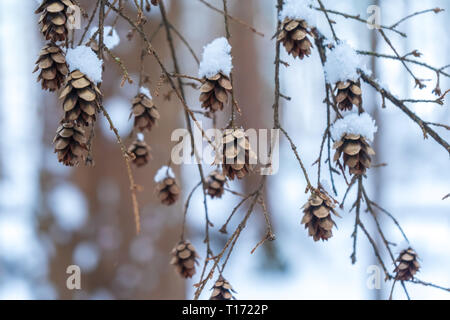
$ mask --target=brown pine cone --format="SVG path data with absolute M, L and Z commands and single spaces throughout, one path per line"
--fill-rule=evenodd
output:
M 132 112 L 135 117 L 134 124 L 134 128 L 142 132 L 146 130 L 150 131 L 160 118 L 160 115 L 157 109 L 152 100 L 146 94 L 140 93 L 132 100 Z
M 207 191 L 211 198 L 221 198 L 224 192 L 224 185 L 226 181 L 226 177 L 218 171 L 214 171 L 209 174 L 209 175 L 206 182 L 207 186 Z
M 43 0 L 41 4 L 35 12 L 37 14 L 41 14 L 38 22 L 42 25 L 41 30 L 46 40 L 50 40 L 54 42 L 63 41 L 67 40 L 68 30 L 66 24 L 68 18 L 67 11 L 68 7 L 74 6 L 74 3 L 70 0 Z
M 226 76 L 221 73 L 217 73 L 214 77 L 204 78 L 204 82 L 200 88 L 201 93 L 199 99 L 202 104 L 202 108 L 207 109 L 208 111 L 213 113 L 219 110 L 223 110 L 224 104 L 228 102 L 228 93 L 231 93 L 232 87 L 230 79 Z
M 64 52 L 54 43 L 49 43 L 42 49 L 36 62 L 36 66 L 34 72 L 40 71 L 37 80 L 41 81 L 42 89 L 45 90 L 54 91 L 60 89 L 65 80 L 65 77 L 68 75 L 69 71 L 67 66 Z
M 191 278 L 196 272 L 195 264 L 199 264 L 197 260 L 199 257 L 195 249 L 191 243 L 187 240 L 183 240 L 178 243 L 172 250 L 171 254 L 173 256 L 170 264 L 175 266 L 176 270 L 182 277 L 187 278 Z
M 313 237 L 314 241 L 323 240 L 327 240 L 332 237 L 332 229 L 335 224 L 332 218 L 331 213 L 339 217 L 337 213 L 334 209 L 335 205 L 331 199 L 324 193 L 320 192 L 311 195 L 307 203 L 303 207 L 303 211 L 304 215 L 301 222 L 308 230 L 309 236 Z
M 344 168 L 346 165 L 349 169 L 350 174 L 361 175 L 365 174 L 366 169 L 370 168 L 371 164 L 371 155 L 375 155 L 375 151 L 371 148 L 369 144 L 363 136 L 354 134 L 346 134 L 338 141 L 334 143 L 333 149 L 337 149 L 334 156 L 334 161 L 338 162 L 342 153 L 343 155 Z
M 79 124 L 88 125 L 95 122 L 97 113 L 99 108 L 102 95 L 101 91 L 98 88 L 85 74 L 77 70 L 75 70 L 69 74 L 64 88 L 60 95 L 60 99 L 64 99 L 63 106 L 65 114 L 63 119 L 67 122 L 72 122 L 74 121 Z
M 418 256 L 416 252 L 410 247 L 402 251 L 396 261 L 399 263 L 396 267 L 394 271 L 396 274 L 395 279 L 397 280 L 406 281 L 411 280 L 420 268 L 420 265 L 418 261 Z
M 225 280 L 221 275 L 218 280 L 214 283 L 213 291 L 211 295 L 210 300 L 228 300 L 235 299 L 232 294 L 232 292 L 235 293 L 235 292 L 227 280 Z
M 352 110 L 354 104 L 357 108 L 360 108 L 362 104 L 362 92 L 360 87 L 360 83 L 349 80 L 344 82 L 338 82 L 336 85 L 337 94 L 336 98 L 338 105 L 339 109 L 343 111 L 348 110 Z
M 176 182 L 175 178 L 170 177 L 166 177 L 158 183 L 156 187 L 156 191 L 160 200 L 162 204 L 169 205 L 167 206 L 174 204 L 178 199 L 180 195 L 180 189 Z
M 85 159 L 87 152 L 87 145 L 86 147 L 87 140 L 85 132 L 81 127 L 76 125 L 73 123 L 62 123 L 58 129 L 55 137 L 53 143 L 55 146 L 55 152 L 58 156 L 58 161 L 62 163 L 67 166 L 73 166 L 78 165 L 81 160 Z
M 146 165 L 151 158 L 150 152 L 151 150 L 150 146 L 147 145 L 145 141 L 139 140 L 135 140 L 130 146 L 128 150 L 128 152 L 134 155 L 133 163 L 138 167 L 142 167 L 142 166 Z
M 305 20 L 294 20 L 296 19 L 285 18 L 282 24 L 282 28 L 278 35 L 277 40 L 282 42 L 287 52 L 295 58 L 299 57 L 301 59 L 311 54 L 311 50 L 313 46 L 312 42 L 309 40 L 308 35 L 313 37 L 313 33 L 309 30 L 309 26 Z
M 252 169 L 252 165 L 256 163 L 256 154 L 251 150 L 249 141 L 242 129 L 226 129 L 223 135 L 223 157 L 222 162 L 223 172 L 230 180 L 234 180 L 235 177 L 241 179 L 247 175 Z

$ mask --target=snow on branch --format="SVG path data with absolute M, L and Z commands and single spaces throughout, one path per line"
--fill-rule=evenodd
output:
M 336 44 L 335 45 L 334 49 L 330 50 L 327 55 L 327 60 L 324 66 L 324 69 L 327 83 L 334 84 L 341 81 L 345 81 L 349 80 L 356 81 L 359 77 L 357 70 L 359 69 L 366 70 L 366 68 L 363 64 L 360 57 L 352 47 L 348 43 L 341 41 Z
M 279 20 L 282 21 L 286 18 L 294 19 L 299 20 L 305 20 L 309 26 L 315 26 L 317 19 L 317 13 L 311 6 L 312 4 L 310 0 L 286 0 L 284 4 L 283 9 L 280 13 Z

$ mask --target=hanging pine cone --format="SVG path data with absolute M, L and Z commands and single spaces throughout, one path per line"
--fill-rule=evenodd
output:
M 210 300 L 228 300 L 235 299 L 232 294 L 232 292 L 235 293 L 235 292 L 227 280 L 225 280 L 221 275 L 217 281 L 216 281 L 214 285 L 212 294 L 210 298 Z
M 88 125 L 96 121 L 96 115 L 98 111 L 102 94 L 96 85 L 83 73 L 77 70 L 75 70 L 69 74 L 64 88 L 60 96 L 60 99 L 64 99 L 63 108 L 65 112 L 64 118 L 65 122 L 74 121 L 80 124 Z
M 226 76 L 221 73 L 219 73 L 214 76 L 208 78 L 204 78 L 204 82 L 200 88 L 201 93 L 199 99 L 202 104 L 202 108 L 207 109 L 208 111 L 213 113 L 219 110 L 223 110 L 224 104 L 228 102 L 228 93 L 231 93 L 232 87 L 230 79 Z
M 287 52 L 295 58 L 299 57 L 301 59 L 311 54 L 311 50 L 313 46 L 312 42 L 309 40 L 308 35 L 313 37 L 313 33 L 309 30 L 309 26 L 305 20 L 300 20 L 285 18 L 282 24 L 282 28 L 278 35 L 277 40 L 282 42 Z
M 256 163 L 256 154 L 251 150 L 249 141 L 242 129 L 228 129 L 224 131 L 223 140 L 223 163 L 222 165 L 224 174 L 232 180 L 236 177 L 240 180 L 249 173 L 254 163 Z
M 145 141 L 139 140 L 135 140 L 130 146 L 128 150 L 128 152 L 134 155 L 133 163 L 138 167 L 142 167 L 142 166 L 146 165 L 151 158 L 150 152 L 151 148 L 147 145 Z
M 209 175 L 206 182 L 208 194 L 213 198 L 218 197 L 216 198 L 221 198 L 224 192 L 224 185 L 226 181 L 226 177 L 224 175 L 217 171 L 212 171 Z
M 396 274 L 395 279 L 397 280 L 406 281 L 411 280 L 419 269 L 420 265 L 418 261 L 418 256 L 416 252 L 411 248 L 409 248 L 402 251 L 396 261 L 400 263 L 398 265 L 394 271 Z
M 178 243 L 172 250 L 172 259 L 170 264 L 175 266 L 176 270 L 182 277 L 187 278 L 191 278 L 196 272 L 195 265 L 199 263 L 197 260 L 199 257 L 195 249 L 191 243 L 187 240 L 183 240 Z
M 66 77 L 69 72 L 66 62 L 65 56 L 63 52 L 57 45 L 53 43 L 49 43 L 42 49 L 36 62 L 36 66 L 34 72 L 40 71 L 37 81 L 41 81 L 43 91 L 44 90 L 54 91 L 59 89 L 64 82 Z
M 337 94 L 336 98 L 338 105 L 339 109 L 343 111 L 348 110 L 352 110 L 354 104 L 357 108 L 360 108 L 362 104 L 362 92 L 360 87 L 360 83 L 349 80 L 344 82 L 339 82 L 336 84 Z
M 162 204 L 169 205 L 167 206 L 174 204 L 178 199 L 180 195 L 180 189 L 176 182 L 175 178 L 169 177 L 169 176 L 158 182 L 158 183 L 156 187 L 156 191 L 160 200 Z
M 309 236 L 313 237 L 314 241 L 323 240 L 327 240 L 332 237 L 332 229 L 336 222 L 333 221 L 331 213 L 339 217 L 339 216 L 335 210 L 334 211 L 335 205 L 333 202 L 325 193 L 320 192 L 311 195 L 307 203 L 302 207 L 304 215 L 301 222 L 308 230 Z
M 74 6 L 73 2 L 70 0 L 43 0 L 42 4 L 38 8 L 35 12 L 37 14 L 41 14 L 40 16 L 39 23 L 42 24 L 41 30 L 46 40 L 50 40 L 56 42 L 61 41 L 65 41 L 68 34 L 68 30 L 66 24 L 68 19 L 67 12 L 67 8 Z
M 73 123 L 62 123 L 57 130 L 57 132 L 53 142 L 55 146 L 55 151 L 58 155 L 58 161 L 62 163 L 67 166 L 73 166 L 78 165 L 80 161 L 86 157 L 87 151 L 86 142 L 87 144 L 87 139 L 84 131 L 81 127 L 76 125 Z
M 160 115 L 157 109 L 152 100 L 146 94 L 140 93 L 132 100 L 132 112 L 135 117 L 134 124 L 134 128 L 142 132 L 146 130 L 150 131 L 152 128 L 160 118 Z
M 346 165 L 349 169 L 350 174 L 361 175 L 365 174 L 366 169 L 370 168 L 371 164 L 371 160 L 370 156 L 375 155 L 375 151 L 371 148 L 369 144 L 363 136 L 355 134 L 345 134 L 341 139 L 334 144 L 333 149 L 337 149 L 334 156 L 334 161 L 338 162 L 342 153 L 343 153 L 344 168 Z

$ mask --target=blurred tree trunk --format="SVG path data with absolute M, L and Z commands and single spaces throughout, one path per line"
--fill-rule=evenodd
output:
M 73 235 L 69 242 L 63 245 L 57 245 L 51 263 L 51 279 L 61 299 L 87 298 L 99 289 L 105 290 L 118 299 L 185 299 L 185 284 L 169 265 L 170 251 L 177 241 L 181 222 L 181 204 L 168 208 L 162 208 L 154 194 L 154 174 L 163 165 L 167 164 L 170 154 L 170 134 L 174 128 L 180 127 L 178 102 L 164 100 L 163 95 L 169 88 L 163 85 L 160 96 L 154 95 L 154 100 L 161 113 L 160 124 L 147 134 L 145 140 L 152 148 L 152 159 L 147 166 L 137 169 L 133 166 L 133 173 L 137 183 L 143 187 L 143 191 L 137 195 L 140 206 L 142 229 L 140 236 L 136 235 L 128 178 L 125 163 L 118 144 L 105 136 L 100 127 L 103 115 L 99 114 L 93 146 L 93 153 L 96 165 L 92 169 L 82 165 L 71 172 L 70 179 L 83 193 L 89 205 L 89 220 L 82 230 Z M 80 241 L 91 241 L 97 243 L 104 241 L 118 242 L 118 247 L 107 250 L 101 247 L 101 257 L 98 265 L 94 271 L 82 273 L 82 292 L 70 291 L 66 289 L 66 268 L 73 263 L 73 251 Z M 126 83 L 123 89 L 119 86 L 121 78 L 120 70 L 111 59 L 107 64 L 101 89 L 105 98 L 104 105 L 108 111 L 108 97 L 122 96 L 130 101 L 129 105 L 122 106 L 131 111 L 131 100 L 138 90 L 138 81 L 131 85 Z M 139 67 L 140 43 L 137 33 L 132 41 L 128 41 L 125 36 L 130 27 L 120 19 L 116 28 L 121 36 L 121 43 L 116 54 L 120 56 L 130 72 L 137 74 Z M 152 57 L 147 57 L 145 66 L 151 80 L 148 85 L 153 94 L 160 77 L 159 68 Z M 140 242 L 144 242 L 143 249 L 152 251 L 151 260 L 145 261 L 134 258 L 141 253 L 131 253 L 130 248 Z M 168 57 L 168 52 L 165 36 L 162 29 L 153 42 L 162 57 Z M 48 131 L 44 143 L 48 146 L 56 128 L 58 120 L 53 117 L 47 123 Z M 180 16 L 179 4 L 175 0 L 169 13 L 170 19 L 176 23 Z M 160 23 L 158 14 L 156 20 L 152 19 L 146 25 L 146 34 L 151 34 Z M 108 230 L 113 231 L 111 240 L 99 240 Z M 58 116 L 62 115 L 60 103 L 48 107 L 58 109 Z M 42 183 L 57 179 L 48 173 Z M 117 189 L 118 199 L 108 199 L 115 194 L 108 191 Z M 128 146 L 134 138 L 123 136 L 123 139 Z M 120 53 L 120 46 L 128 46 L 125 54 Z M 134 286 L 128 287 L 126 283 L 132 283 L 133 279 L 138 279 Z M 135 9 L 127 11 L 132 16 L 136 14 Z M 130 278 L 121 281 L 124 275 Z M 106 24 L 113 23 L 111 17 Z M 115 136 L 111 130 L 108 135 Z M 55 155 L 52 161 L 58 161 Z M 164 63 L 169 66 L 169 60 Z

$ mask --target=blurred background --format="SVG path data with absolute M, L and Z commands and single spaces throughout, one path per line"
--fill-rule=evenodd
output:
M 0 5 L 0 299 L 191 299 L 199 273 L 190 281 L 183 281 L 169 265 L 171 249 L 179 239 L 184 201 L 199 178 L 196 165 L 175 166 L 174 170 L 182 186 L 182 198 L 171 208 L 160 205 L 154 193 L 153 175 L 170 157 L 172 130 L 185 127 L 183 110 L 174 94 L 169 101 L 163 97 L 170 89 L 164 84 L 158 96 L 152 94 L 161 114 L 161 122 L 144 138 L 152 148 L 152 161 L 145 167 L 133 170 L 137 181 L 145 189 L 137 196 L 141 207 L 142 233 L 136 237 L 125 165 L 115 138 L 103 116 L 98 117 L 94 146 L 95 167 L 67 168 L 58 163 L 51 143 L 63 111 L 56 94 L 42 92 L 32 71 L 43 41 L 34 12 L 38 2 L 30 0 L 1 0 Z M 283 139 L 280 150 L 280 171 L 269 178 L 265 194 L 277 239 L 258 248 L 253 255 L 249 252 L 265 234 L 265 222 L 260 208 L 253 214 L 236 246 L 224 274 L 237 292 L 237 299 L 387 299 L 391 283 L 383 283 L 379 291 L 367 287 L 368 267 L 377 263 L 371 247 L 360 232 L 356 265 L 350 264 L 354 213 L 348 213 L 356 188 L 349 197 L 333 237 L 328 242 L 314 243 L 301 224 L 301 206 L 306 202 L 305 184 L 300 168 L 287 142 Z M 420 128 L 396 107 L 388 103 L 386 109 L 381 109 L 381 97 L 363 84 L 365 109 L 376 119 L 379 130 L 375 137 L 376 163 L 388 163 L 386 167 L 370 170 L 366 181 L 371 197 L 396 216 L 422 260 L 419 279 L 450 287 L 450 199 L 441 200 L 450 190 L 449 154 L 431 139 L 424 140 Z M 276 28 L 275 0 L 229 0 L 230 14 L 247 22 L 266 35 L 262 38 L 238 24 L 231 23 L 235 92 L 243 114 L 238 122 L 246 128 L 271 128 L 274 84 L 274 43 L 271 38 Z M 312 164 L 317 158 L 326 121 L 323 74 L 317 51 L 302 61 L 291 59 L 282 48 L 282 58 L 291 65 L 280 69 L 282 92 L 293 98 L 289 102 L 282 100 L 282 123 L 297 144 L 313 181 L 317 170 Z M 450 40 L 447 32 L 450 19 L 449 2 L 442 0 L 337 0 L 324 0 L 325 7 L 367 17 L 367 7 L 374 4 L 381 6 L 381 24 L 390 25 L 412 12 L 437 7 L 448 9 L 438 15 L 431 13 L 410 19 L 398 28 L 409 35 L 403 38 L 392 32 L 387 33 L 401 55 L 417 49 L 423 54 L 422 59 L 434 67 L 441 67 L 449 63 Z M 112 51 L 123 60 L 136 83 L 120 87 L 121 71 L 113 61 L 107 61 L 102 87 L 105 106 L 128 145 L 133 121 L 128 120 L 132 98 L 137 92 L 140 46 L 138 36 L 127 41 L 128 25 L 120 18 L 116 28 L 122 43 Z M 170 21 L 181 31 L 199 57 L 205 44 L 225 34 L 222 16 L 196 0 L 164 0 Z M 414 82 L 398 61 L 366 59 L 366 64 L 391 91 L 400 97 L 431 99 L 436 76 L 422 67 L 409 66 L 419 78 L 431 79 L 424 90 L 414 89 Z M 358 49 L 392 53 L 377 34 L 361 23 L 333 15 L 338 36 Z M 221 200 L 208 200 L 212 223 L 212 247 L 218 253 L 228 238 L 217 231 L 240 199 L 227 193 Z M 204 216 L 201 192 L 196 191 L 188 213 L 188 236 L 204 259 Z M 433 104 L 411 104 L 412 110 L 428 121 L 449 124 L 450 114 L 447 101 L 443 107 Z M 412 299 L 449 299 L 449 292 L 407 283 Z M 197 76 L 197 65 L 184 45 L 175 37 L 176 50 L 183 73 Z M 160 29 L 153 43 L 169 70 L 173 70 L 164 30 Z M 81 267 L 81 290 L 68 290 L 66 268 L 73 263 Z M 380 215 L 380 220 L 389 240 L 400 243 L 402 238 L 392 221 Z M 150 56 L 145 65 L 153 94 L 161 73 Z M 230 188 L 245 193 L 253 190 L 260 177 L 256 175 L 241 182 L 231 182 Z M 147 15 L 146 33 L 151 34 L 160 24 L 160 10 L 154 7 Z M 197 90 L 186 87 L 188 105 L 200 110 Z M 337 177 L 338 199 L 342 199 L 346 187 L 341 176 Z M 325 18 L 319 14 L 318 25 L 325 35 L 330 35 Z M 243 217 L 245 207 L 238 211 L 229 228 L 233 230 Z M 364 212 L 362 217 L 379 243 L 372 221 Z M 79 0 L 80 4 L 90 13 L 94 1 Z M 399 285 L 393 294 L 395 299 L 406 299 Z M 443 92 L 450 87 L 449 79 L 441 78 Z M 438 132 L 449 142 L 450 132 L 437 128 Z M 220 128 L 229 115 L 225 112 L 217 121 Z M 222 8 L 222 0 L 208 0 L 217 7 Z M 126 1 L 129 13 L 135 16 L 131 1 Z M 387 267 L 392 268 L 386 252 L 382 251 Z M 200 298 L 208 299 L 210 284 Z M 211 127 L 211 120 L 204 118 L 203 126 Z M 112 24 L 115 16 L 109 15 L 107 24 Z M 327 180 L 329 175 L 325 168 L 322 174 Z M 207 174 L 213 169 L 205 164 Z

